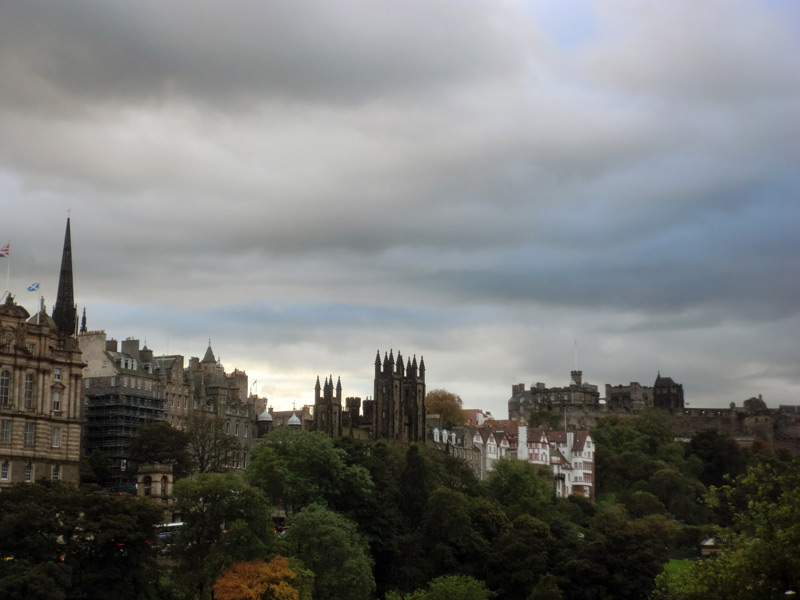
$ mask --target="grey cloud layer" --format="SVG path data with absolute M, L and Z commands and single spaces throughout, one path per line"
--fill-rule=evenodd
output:
M 281 370 L 315 346 L 314 358 L 337 355 L 335 339 L 347 338 L 349 358 L 358 348 L 403 343 L 442 352 L 438 367 L 451 383 L 501 394 L 523 369 L 552 381 L 557 366 L 547 347 L 566 343 L 557 365 L 569 362 L 569 339 L 596 337 L 597 367 L 625 379 L 608 349 L 637 344 L 628 369 L 650 375 L 656 360 L 679 365 L 668 346 L 650 346 L 649 336 L 674 333 L 669 342 L 707 353 L 731 328 L 745 327 L 733 369 L 713 365 L 721 379 L 741 370 L 743 379 L 760 385 L 752 355 L 769 356 L 780 387 L 798 389 L 788 357 L 800 303 L 798 248 L 800 135 L 800 11 L 788 2 L 577 2 L 567 9 L 538 1 L 388 2 L 11 2 L 0 5 L 0 188 L 19 232 L 41 229 L 43 216 L 72 207 L 83 302 L 103 306 L 121 302 L 127 317 L 104 307 L 97 316 L 117 322 L 123 336 L 144 320 L 187 340 L 193 328 L 235 331 L 235 347 L 253 348 L 255 334 L 280 346 Z M 58 252 L 16 241 L 15 268 L 38 278 Z M 495 375 L 477 375 L 490 355 Z

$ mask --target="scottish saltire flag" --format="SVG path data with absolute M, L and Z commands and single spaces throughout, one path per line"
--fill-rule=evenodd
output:
M 39 282 L 37 282 L 32 284 L 27 287 L 27 290 L 31 292 L 40 290 L 39 289 Z
M 9 257 L 10 253 L 10 243 L 6 243 L 1 249 L 0 247 L 0 257 Z

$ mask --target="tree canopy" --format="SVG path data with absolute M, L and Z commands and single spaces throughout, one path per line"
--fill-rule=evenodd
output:
M 463 402 L 459 395 L 448 391 L 444 389 L 434 389 L 427 392 L 425 398 L 425 403 L 427 414 L 432 415 L 436 414 L 441 416 L 442 422 L 442 427 L 448 429 L 456 426 L 465 424 L 466 420 L 463 410 Z

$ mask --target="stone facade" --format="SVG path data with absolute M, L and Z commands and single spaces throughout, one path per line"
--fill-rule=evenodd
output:
M 139 427 L 162 419 L 178 429 L 185 430 L 192 416 L 224 419 L 224 433 L 237 437 L 239 451 L 229 459 L 229 468 L 235 471 L 243 469 L 246 465 L 253 440 L 257 438 L 255 400 L 247 396 L 248 382 L 246 373 L 237 369 L 227 374 L 209 346 L 203 359 L 192 357 L 187 368 L 181 355 L 155 357 L 148 347 L 139 348 L 139 340 L 128 338 L 118 347 L 117 340 L 108 340 L 105 331 L 81 332 L 78 338 L 87 363 L 84 373 L 85 418 L 84 445 L 87 453 L 96 447 L 110 456 L 113 462 L 112 488 L 133 492 L 137 483 L 136 469 L 129 456 L 130 445 Z
M 61 479 L 77 484 L 79 480 L 79 467 L 82 411 L 81 374 L 83 366 L 80 350 L 74 336 L 63 334 L 42 306 L 38 314 L 30 318 L 27 310 L 15 303 L 13 298 L 9 293 L 0 307 L 0 488 L 18 482 L 45 479 Z
M 657 409 L 674 411 L 684 409 L 684 398 L 683 385 L 676 383 L 671 377 L 662 377 L 659 371 L 653 389 L 653 407 Z
M 342 433 L 342 388 L 340 377 L 334 390 L 333 377 L 325 379 L 324 388 L 320 383 L 318 376 L 315 387 L 315 398 L 313 416 L 313 430 L 323 432 L 333 438 L 341 437 Z
M 375 358 L 374 398 L 364 402 L 364 416 L 361 427 L 367 426 L 373 439 L 385 439 L 404 440 L 410 442 L 424 442 L 426 438 L 426 422 L 425 397 L 426 391 L 424 358 L 417 364 L 416 357 L 408 359 L 406 367 L 399 351 L 395 362 L 392 350 L 381 361 L 379 351 Z
M 562 387 L 547 387 L 544 383 L 538 382 L 526 390 L 523 383 L 512 385 L 512 395 L 508 402 L 509 418 L 523 424 L 527 424 L 527 420 L 531 411 L 538 410 L 550 411 L 563 409 L 572 406 L 591 407 L 600 405 L 600 397 L 597 386 L 583 381 L 582 376 L 582 371 L 574 370 L 570 372 L 570 382 L 568 386 Z
M 86 361 L 83 377 L 83 390 L 85 410 L 83 435 L 84 451 L 88 454 L 95 450 L 103 451 L 112 460 L 112 476 L 107 485 L 116 490 L 134 493 L 136 489 L 136 466 L 131 460 L 129 454 L 130 447 L 139 427 L 157 421 L 165 420 L 167 416 L 164 398 L 158 374 L 154 372 L 151 352 L 145 348 L 140 350 L 138 340 L 127 338 L 119 348 L 116 340 L 108 340 L 105 331 L 88 331 L 78 335 L 78 340 Z
M 619 408 L 633 408 L 637 409 L 648 408 L 653 408 L 654 388 L 640 385 L 638 382 L 631 382 L 628 386 L 620 385 L 614 386 L 607 384 L 605 386 L 605 396 L 607 405 Z

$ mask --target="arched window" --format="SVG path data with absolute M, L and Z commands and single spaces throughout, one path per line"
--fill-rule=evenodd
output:
M 10 401 L 11 374 L 8 370 L 4 370 L 0 375 L 0 405 L 8 405 Z
M 145 496 L 147 496 L 151 495 L 152 484 L 152 480 L 150 476 L 145 476 L 143 480 L 144 490 L 143 492 Z
M 25 376 L 24 399 L 24 406 L 27 410 L 33 408 L 35 383 L 34 374 L 29 373 Z

